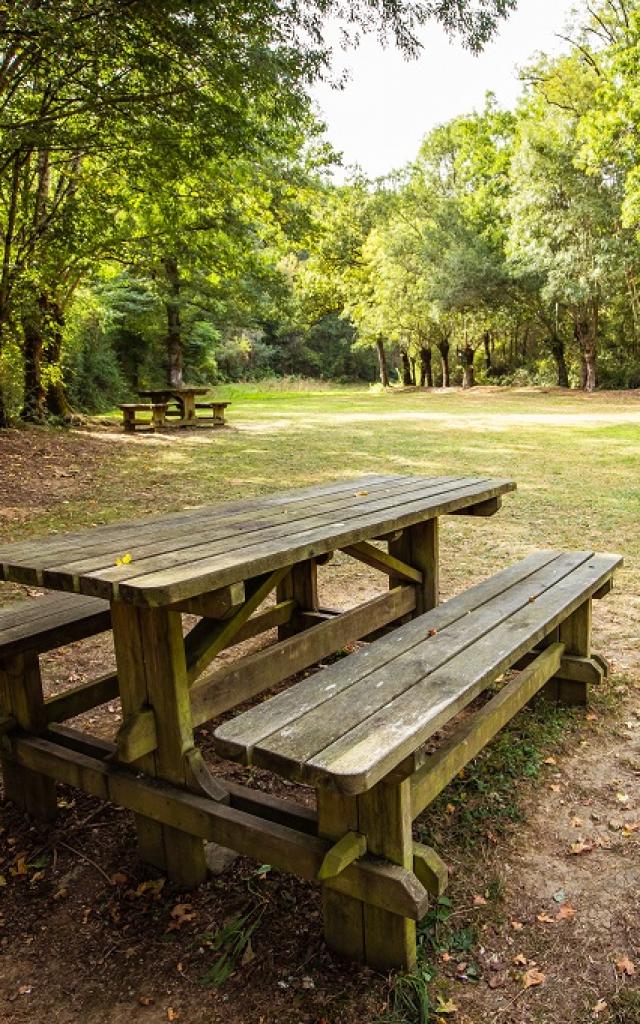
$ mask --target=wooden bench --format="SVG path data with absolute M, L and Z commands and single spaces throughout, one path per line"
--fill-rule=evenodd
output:
M 105 677 L 98 686 L 81 686 L 44 701 L 39 659 L 40 654 L 107 630 L 111 627 L 110 603 L 100 599 L 61 593 L 27 601 L 21 601 L 0 610 L 0 706 L 10 711 L 10 719 L 3 722 L 4 731 L 12 726 L 34 733 L 41 732 L 48 723 L 65 719 L 96 704 L 96 696 L 108 699 L 117 694 L 117 681 L 114 676 Z M 42 818 L 53 817 L 56 807 L 54 782 L 3 759 L 5 797 L 25 810 Z
M 319 879 L 333 879 L 361 857 L 371 855 L 414 872 L 427 889 L 440 893 L 446 883 L 446 869 L 435 852 L 412 841 L 412 822 L 484 745 L 543 687 L 548 698 L 564 703 L 586 703 L 588 685 L 602 680 L 606 664 L 591 652 L 591 600 L 610 590 L 612 575 L 622 560 L 618 555 L 540 551 L 402 626 L 395 631 L 216 728 L 215 745 L 220 755 L 271 770 L 288 779 L 316 787 L 319 836 L 335 841 L 320 870 Z M 325 932 L 328 944 L 338 952 L 382 969 L 411 967 L 416 957 L 415 923 L 399 910 L 382 909 L 373 897 L 346 895 L 333 886 L 323 889 Z M 440 746 L 431 751 L 425 744 L 476 698 L 513 669 L 519 670 L 475 712 L 464 714 Z
M 137 429 L 143 429 L 150 433 L 165 426 L 167 409 L 166 403 L 126 403 L 119 406 L 123 414 L 123 425 L 125 432 L 135 433 Z M 149 419 L 143 419 L 138 415 L 145 412 L 150 414 Z
M 210 401 L 205 402 L 197 402 L 195 406 L 196 410 L 203 409 L 210 410 L 213 423 L 214 426 L 225 426 L 225 410 L 232 403 L 228 402 Z M 201 417 L 207 421 L 210 417 Z

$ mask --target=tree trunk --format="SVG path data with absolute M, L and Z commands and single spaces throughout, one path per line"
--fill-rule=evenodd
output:
M 48 312 L 48 337 L 44 352 L 45 361 L 50 368 L 47 384 L 46 397 L 46 406 L 49 414 L 63 420 L 70 422 L 76 418 L 74 411 L 68 400 L 61 370 L 61 360 L 64 320 L 64 315 L 59 303 L 54 300 L 48 301 L 42 298 Z
M 597 381 L 597 347 L 595 318 L 591 321 L 585 318 L 577 318 L 574 323 L 574 335 L 580 349 L 581 361 L 581 384 L 583 389 L 589 392 L 595 389 Z
M 403 348 L 401 351 L 402 373 L 403 385 L 409 388 L 412 384 L 410 360 L 407 353 Z
M 490 374 L 492 369 L 491 346 L 491 335 L 488 331 L 483 334 L 483 342 L 485 354 L 485 366 L 488 374 Z
M 563 339 L 554 332 L 549 343 L 553 357 L 556 363 L 557 371 L 557 386 L 565 388 L 569 388 L 569 379 L 565 356 L 565 348 Z
M 4 391 L 1 377 L 2 371 L 3 338 L 2 327 L 0 324 L 0 429 L 5 428 L 9 426 L 9 418 L 8 411 L 4 396 Z
M 473 387 L 475 382 L 474 375 L 474 359 L 475 351 L 467 343 L 462 350 L 463 372 L 463 388 L 468 389 Z
M 379 364 L 380 381 L 383 387 L 389 387 L 389 380 L 386 356 L 383 340 L 379 336 L 376 340 L 376 347 Z
M 176 257 L 167 257 L 164 261 L 164 267 L 168 285 L 169 297 L 166 302 L 167 322 L 168 329 L 167 338 L 167 383 L 174 387 L 181 387 L 183 383 L 183 357 L 180 310 L 180 281 L 177 261 Z
M 423 346 L 420 351 L 421 361 L 420 384 L 421 387 L 428 386 L 426 387 L 433 388 L 432 356 L 431 348 L 428 346 Z
M 42 359 L 44 343 L 43 331 L 42 311 L 39 307 L 24 315 L 22 322 L 24 341 L 23 349 L 24 363 L 24 388 L 23 407 L 21 411 L 21 419 L 30 422 L 43 422 L 45 418 L 46 406 L 45 390 L 42 383 Z
M 450 385 L 450 378 L 449 357 L 450 345 L 448 339 L 439 342 L 437 346 L 440 354 L 441 359 L 442 387 L 447 389 Z
M 416 359 L 410 356 L 410 368 L 412 385 L 417 385 L 416 364 Z

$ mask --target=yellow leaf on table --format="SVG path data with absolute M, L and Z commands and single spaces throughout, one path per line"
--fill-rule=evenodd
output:
M 541 972 L 535 968 L 531 968 L 523 974 L 523 982 L 524 988 L 528 988 L 538 986 L 544 984 L 546 980 L 546 976 Z
M 132 554 L 127 552 L 123 555 L 116 558 L 115 562 L 116 566 L 130 564 L 132 561 Z
M 626 954 L 616 962 L 616 968 L 619 973 L 629 976 L 633 976 L 635 973 L 635 967 L 633 963 Z

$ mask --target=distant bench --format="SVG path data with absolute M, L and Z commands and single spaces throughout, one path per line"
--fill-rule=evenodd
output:
M 228 402 L 210 401 L 208 402 L 197 402 L 195 406 L 196 410 L 209 410 L 211 413 L 211 418 L 214 426 L 225 426 L 225 410 L 232 403 Z M 208 417 L 203 417 L 203 419 L 208 420 Z
M 623 560 L 617 555 L 544 551 L 533 555 L 416 618 L 367 646 L 216 728 L 214 744 L 219 755 L 270 770 L 287 779 L 316 787 L 319 835 L 334 842 L 317 877 L 334 880 L 357 859 L 370 854 L 415 874 L 426 889 L 439 895 L 444 888 L 448 871 L 434 850 L 412 842 L 412 822 L 489 740 L 542 688 L 549 699 L 563 703 L 586 704 L 588 684 L 601 682 L 607 663 L 591 653 L 591 599 L 608 593 L 613 573 Z M 325 934 L 329 945 L 344 955 L 382 969 L 411 967 L 416 955 L 416 923 L 425 907 L 382 909 L 374 894 L 336 892 L 334 886 L 324 889 Z M 432 753 L 424 745 L 472 701 L 510 670 L 520 670 L 478 709 L 464 718 Z
M 119 406 L 123 414 L 123 425 L 125 432 L 134 433 L 137 429 L 141 429 L 152 432 L 165 426 L 166 418 L 166 403 L 124 403 Z M 140 414 L 149 413 L 148 418 L 143 418 Z

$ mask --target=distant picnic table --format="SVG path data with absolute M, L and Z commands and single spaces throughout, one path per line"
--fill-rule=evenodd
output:
M 25 603 L 25 611 L 8 610 L 0 624 L 0 749 L 8 798 L 43 820 L 56 814 L 55 779 L 133 810 L 142 857 L 183 886 L 197 885 L 206 877 L 205 839 L 322 884 L 326 942 L 338 952 L 379 968 L 410 967 L 416 956 L 415 922 L 426 914 L 428 893 L 442 894 L 448 870 L 434 850 L 412 840 L 411 822 L 511 717 L 543 686 L 554 701 L 585 703 L 587 685 L 601 681 L 607 665 L 590 651 L 591 599 L 606 594 L 621 557 L 590 552 L 539 551 L 441 604 L 439 600 L 439 518 L 445 515 L 493 516 L 515 484 L 503 478 L 371 476 L 331 483 L 0 547 L 0 579 L 65 592 Z M 315 787 L 318 811 L 212 774 L 195 743 L 194 730 L 356 642 L 364 646 L 217 726 L 213 741 L 220 754 Z M 117 671 L 43 699 L 38 654 L 108 628 L 113 632 Z M 345 611 L 324 606 L 318 592 L 318 568 L 338 551 L 373 568 L 386 578 L 386 591 Z M 119 696 L 124 717 L 114 744 L 65 725 L 65 721 Z M 513 666 L 517 674 L 453 732 L 435 753 L 425 748 L 430 737 Z M 278 641 L 207 670 L 223 650 L 277 627 Z M 185 634 L 183 614 L 199 618 Z
M 148 398 L 152 404 L 164 404 L 171 406 L 178 407 L 180 425 L 188 425 L 196 422 L 196 397 L 206 395 L 210 389 L 208 387 L 180 386 L 173 387 L 167 386 L 162 388 L 154 388 L 139 390 L 138 393 L 141 398 Z M 167 408 L 166 414 L 171 415 L 171 409 Z

